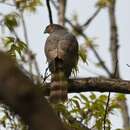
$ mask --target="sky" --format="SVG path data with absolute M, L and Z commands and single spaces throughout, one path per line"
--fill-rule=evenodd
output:
M 46 66 L 47 68 L 46 59 L 44 53 L 44 47 L 45 41 L 48 35 L 46 35 L 43 33 L 46 26 L 49 24 L 48 13 L 46 6 L 44 1 L 44 6 L 38 8 L 36 13 L 32 14 L 31 14 L 27 12 L 24 14 L 27 27 L 29 42 L 30 47 L 36 55 L 37 61 L 42 74 L 44 73 Z M 119 42 L 120 46 L 119 53 L 119 64 L 121 69 L 121 75 L 123 79 L 128 80 L 130 79 L 130 68 L 125 64 L 130 64 L 129 56 L 130 42 L 130 37 L 129 39 L 130 31 L 130 26 L 129 28 L 130 20 L 130 15 L 129 10 L 130 0 L 117 0 L 116 11 L 116 16 L 119 34 Z M 98 45 L 98 51 L 100 55 L 106 62 L 107 66 L 111 69 L 111 60 L 109 52 L 109 23 L 108 21 L 109 17 L 107 11 L 107 9 L 102 9 L 102 10 L 90 25 L 86 31 L 87 35 L 91 38 L 95 38 L 94 42 Z M 67 7 L 66 17 L 71 18 L 75 13 L 78 14 L 79 22 L 83 23 L 93 14 L 96 9 L 95 4 L 96 0 L 68 0 Z M 88 65 L 79 62 L 79 70 L 78 77 L 83 77 L 98 76 L 95 74 L 99 74 L 106 75 L 104 71 L 95 67 L 90 61 L 95 62 L 95 59 L 93 54 L 88 48 Z M 119 120 L 119 113 L 116 111 L 114 116 L 112 116 L 113 124 L 113 129 L 117 127 L 123 126 L 122 125 L 121 120 Z M 5 13 L 9 12 L 13 10 L 13 8 L 9 9 L 9 8 L 5 6 L 0 4 L 0 12 L 4 12 Z M 56 24 L 57 22 L 57 13 L 53 7 L 53 19 Z M 23 38 L 22 29 L 20 28 L 21 29 L 17 29 L 19 36 Z M 82 44 L 84 39 L 80 38 L 82 39 L 78 39 L 79 43 Z M 128 99 L 130 99 L 130 96 L 127 96 Z M 130 107 L 130 103 L 128 102 L 128 103 Z M 129 110 L 130 112 L 130 108 L 129 106 Z

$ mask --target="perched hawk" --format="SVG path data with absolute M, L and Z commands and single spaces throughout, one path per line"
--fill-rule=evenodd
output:
M 52 85 L 50 95 L 50 99 L 59 100 L 65 100 L 67 97 L 67 86 L 63 85 L 65 82 L 62 83 L 61 81 L 67 81 L 71 73 L 73 68 L 76 67 L 76 66 L 78 62 L 78 43 L 74 35 L 68 32 L 67 29 L 60 25 L 56 24 L 51 24 L 47 26 L 44 32 L 47 33 L 49 33 L 49 36 L 46 41 L 45 46 L 45 54 L 47 58 L 47 60 L 49 67 L 50 72 L 51 70 L 52 75 Z M 59 79 L 60 83 L 58 85 L 58 81 Z M 53 79 L 53 76 L 54 77 L 56 78 Z M 54 81 L 56 80 L 57 82 Z

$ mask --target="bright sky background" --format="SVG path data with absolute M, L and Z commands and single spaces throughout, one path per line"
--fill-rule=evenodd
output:
M 44 51 L 43 51 L 45 40 L 48 36 L 43 33 L 46 26 L 49 22 L 47 9 L 45 4 L 44 2 L 44 7 L 39 7 L 36 13 L 34 14 L 27 13 L 25 14 L 29 40 L 30 46 L 30 47 L 37 55 L 37 59 L 41 72 L 42 75 L 47 65 L 46 64 L 46 60 L 44 55 Z M 121 70 L 121 75 L 123 79 L 125 79 L 129 80 L 130 78 L 130 68 L 125 64 L 130 64 L 129 52 L 130 46 L 130 26 L 129 28 L 130 22 L 130 0 L 117 0 L 116 12 L 118 28 L 119 30 L 119 37 L 120 51 L 119 49 L 120 55 L 119 62 Z M 109 53 L 109 25 L 108 21 L 109 15 L 108 17 L 107 9 L 103 9 L 90 25 L 86 32 L 90 38 L 95 38 L 95 42 L 98 46 L 99 44 L 98 51 L 103 59 L 106 60 L 106 64 L 111 68 L 111 61 Z M 94 5 L 97 0 L 68 0 L 67 11 L 66 17 L 70 18 L 76 13 L 78 14 L 80 22 L 83 23 L 93 14 L 96 9 Z M 96 76 L 93 74 L 89 72 L 91 71 L 100 74 L 105 74 L 103 70 L 98 69 L 94 66 L 88 61 L 88 66 L 84 65 L 86 64 L 79 63 L 80 69 L 78 76 L 83 77 Z M 113 123 L 113 129 L 117 127 L 119 128 L 122 124 L 121 125 L 121 120 L 119 120 L 119 116 L 116 111 L 114 114 L 116 114 L 112 117 Z M 10 9 L 3 5 L 4 6 L 0 6 L 0 12 L 2 12 L 6 13 L 10 11 Z M 90 61 L 95 61 L 93 54 L 89 49 L 88 51 L 88 58 L 92 60 Z M 53 18 L 55 22 L 56 24 L 57 22 L 57 14 L 55 10 L 53 8 Z M 21 33 L 23 31 L 20 29 L 18 29 L 19 33 L 20 36 L 23 37 Z M 83 39 L 79 39 L 79 43 L 83 43 Z M 130 107 L 130 102 L 129 105 Z

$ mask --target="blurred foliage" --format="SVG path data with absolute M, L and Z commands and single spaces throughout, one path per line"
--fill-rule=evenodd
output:
M 6 27 L 9 27 L 7 28 L 11 31 L 15 30 L 13 29 L 19 25 L 18 19 L 19 17 L 18 13 L 14 12 L 10 12 L 12 13 L 5 15 L 4 19 L 4 23 Z
M 37 10 L 36 9 L 38 6 L 42 4 L 40 0 L 4 0 L 0 0 L 0 4 L 3 4 L 7 5 L 7 7 L 16 7 L 16 9 L 6 14 L 3 9 L 3 12 L 0 12 L 0 28 L 3 30 L 0 30 L 2 34 L 0 38 L 0 45 L 2 42 L 5 51 L 13 58 L 19 62 L 21 60 L 23 60 L 24 56 L 27 55 L 28 45 L 18 36 L 17 29 L 18 28 L 22 27 L 22 24 L 21 13 L 23 13 L 23 11 L 29 11 L 29 13 L 32 13 Z M 27 130 L 28 128 L 17 115 L 16 115 L 6 106 L 2 104 L 0 104 L 0 129 L 13 130 Z M 29 58 L 31 54 L 28 50 L 28 52 Z M 26 61 L 29 62 L 29 61 L 30 60 Z M 8 27 L 8 31 L 7 29 Z M 1 5 L 0 6 L 1 8 Z

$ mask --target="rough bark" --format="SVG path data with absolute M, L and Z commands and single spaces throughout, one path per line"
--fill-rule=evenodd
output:
M 119 64 L 117 64 L 119 56 L 118 53 L 119 49 L 118 38 L 118 33 L 116 19 L 115 12 L 116 0 L 112 0 L 112 3 L 109 8 L 109 12 L 110 26 L 110 49 L 111 55 L 112 61 L 111 59 L 112 63 L 112 70 L 113 74 L 115 71 L 115 67 L 116 69 L 116 78 L 119 78 L 120 77 L 119 70 Z
M 69 80 L 69 84 L 68 93 L 73 93 L 88 92 L 92 91 L 103 92 L 110 92 L 123 93 L 130 94 L 130 81 L 128 81 L 117 79 L 110 79 L 104 78 L 98 77 L 100 78 L 83 78 L 71 79 Z M 49 95 L 50 89 L 50 83 L 47 83 L 45 84 L 44 93 L 46 96 Z

